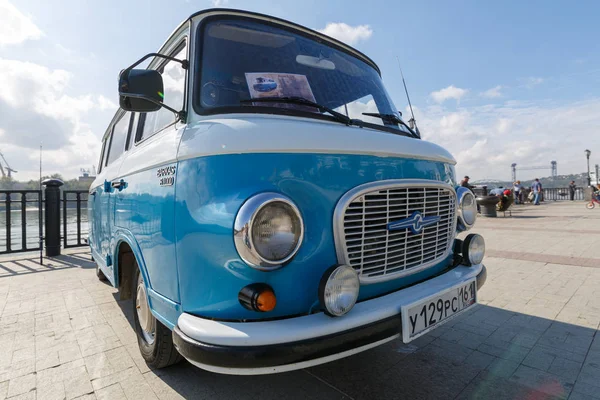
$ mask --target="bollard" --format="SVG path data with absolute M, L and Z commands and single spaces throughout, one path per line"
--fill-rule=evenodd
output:
M 481 196 L 476 199 L 477 204 L 480 206 L 481 214 L 482 217 L 490 217 L 492 218 L 497 217 L 497 213 L 496 206 L 500 199 L 496 196 Z
M 45 179 L 42 183 L 45 187 L 45 246 L 46 248 L 45 253 L 47 257 L 57 256 L 61 254 L 60 237 L 60 187 L 64 183 L 59 179 Z
M 584 200 L 588 202 L 590 202 L 592 199 L 593 193 L 594 193 L 592 188 L 593 187 L 589 186 L 585 188 L 584 189 Z

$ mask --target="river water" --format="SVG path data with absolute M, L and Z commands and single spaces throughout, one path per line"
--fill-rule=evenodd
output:
M 27 248 L 35 248 L 39 246 L 39 211 L 37 207 L 28 207 L 26 210 L 26 236 Z M 18 250 L 22 249 L 22 214 L 20 208 L 20 204 L 18 210 L 12 209 L 10 214 L 11 224 L 11 244 L 12 250 Z M 67 208 L 67 244 L 72 245 L 77 244 L 77 212 L 76 208 Z M 0 211 L 0 252 L 6 251 L 7 233 L 6 225 L 7 213 L 4 209 Z M 88 235 L 88 224 L 87 207 L 86 202 L 82 202 L 81 207 L 81 241 L 85 244 L 84 240 Z M 63 221 L 62 216 L 63 210 L 61 206 L 61 239 L 63 234 Z M 44 222 L 42 216 L 42 236 Z M 60 245 L 64 245 L 63 238 Z

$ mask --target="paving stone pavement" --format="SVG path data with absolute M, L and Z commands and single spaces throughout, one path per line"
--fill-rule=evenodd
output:
M 45 260 L 43 266 L 32 253 L 0 257 L 0 399 L 297 399 L 600 399 L 600 338 L 596 335 L 600 321 L 600 210 L 586 210 L 582 202 L 558 202 L 516 207 L 512 217 L 480 218 L 474 231 L 484 235 L 490 257 L 485 258 L 489 279 L 479 293 L 479 305 L 431 333 L 409 344 L 396 341 L 342 360 L 304 370 L 270 376 L 242 377 L 219 375 L 197 369 L 186 362 L 161 370 L 150 370 L 139 354 L 132 324 L 132 303 L 119 300 L 115 289 L 97 280 L 89 254 L 82 249 L 65 251 L 63 256 Z

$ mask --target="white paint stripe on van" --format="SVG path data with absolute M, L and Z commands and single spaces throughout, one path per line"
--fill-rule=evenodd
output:
M 398 338 L 400 334 L 396 334 L 388 338 L 339 353 L 328 356 L 307 361 L 271 367 L 251 368 L 235 368 L 219 367 L 201 363 L 191 360 L 187 360 L 192 364 L 202 369 L 217 373 L 235 375 L 257 375 L 281 373 L 307 368 L 326 363 L 350 356 L 379 346 Z
M 347 126 L 334 122 L 287 116 L 248 114 L 231 114 L 226 116 L 206 117 L 189 124 L 182 137 L 177 158 L 181 160 L 197 157 L 230 154 L 267 153 L 306 153 L 329 154 L 356 154 L 419 159 L 443 162 L 455 165 L 456 161 L 448 151 L 433 143 L 373 129 Z

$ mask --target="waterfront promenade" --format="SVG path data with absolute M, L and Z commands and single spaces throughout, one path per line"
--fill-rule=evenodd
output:
M 600 209 L 586 210 L 583 202 L 547 202 L 538 207 L 516 205 L 512 217 L 489 219 L 480 218 L 474 231 L 484 235 L 487 245 L 488 280 L 479 293 L 480 304 L 471 311 L 407 346 L 399 340 L 349 358 L 305 370 L 269 376 L 245 377 L 218 375 L 200 370 L 185 362 L 162 370 L 150 370 L 140 357 L 132 324 L 132 303 L 117 301 L 116 290 L 97 280 L 93 264 L 84 249 L 74 249 L 57 258 L 47 259 L 40 266 L 37 254 L 24 254 L 0 257 L 0 399 L 126 399 L 405 399 L 541 399 L 562 398 L 579 399 L 600 398 L 600 338 L 596 337 L 600 321 Z

